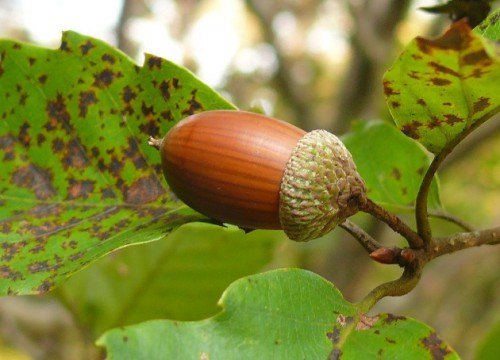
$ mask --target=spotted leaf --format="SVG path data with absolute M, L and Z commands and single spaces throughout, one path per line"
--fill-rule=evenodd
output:
M 418 37 L 412 41 L 384 76 L 384 88 L 386 99 L 395 122 L 406 135 L 421 142 L 427 149 L 436 154 L 449 145 L 453 145 L 471 131 L 498 112 L 500 107 L 500 59 L 493 55 L 492 47 L 500 48 L 500 44 L 489 41 L 486 46 L 483 38 L 470 30 L 466 22 L 462 21 L 451 25 L 450 29 L 440 38 L 433 40 Z M 496 22 L 495 27 L 500 27 Z M 492 21 L 489 17 L 486 21 Z
M 379 121 L 372 121 L 368 122 L 358 122 L 354 124 L 352 131 L 342 138 L 343 141 L 353 156 L 358 170 L 366 183 L 368 196 L 374 201 L 388 209 L 398 212 L 413 210 L 422 179 L 430 163 L 430 157 L 423 147 L 413 140 L 403 135 L 394 125 Z M 438 210 L 442 209 L 439 192 L 437 176 L 431 187 L 429 197 L 429 209 Z
M 97 343 L 107 349 L 107 359 L 155 359 L 159 358 L 178 359 L 400 359 L 459 359 L 457 353 L 429 327 L 413 319 L 386 313 L 371 316 L 365 315 L 358 305 L 346 301 L 334 286 L 316 274 L 296 269 L 284 269 L 239 279 L 228 287 L 220 301 L 222 311 L 214 317 L 194 322 L 159 320 L 118 328 L 105 333 Z
M 169 190 L 161 174 L 159 154 L 146 143 L 149 135 L 160 137 L 178 120 L 193 113 L 210 109 L 233 109 L 231 105 L 186 70 L 158 57 L 147 55 L 143 67 L 136 65 L 125 55 L 101 41 L 72 32 L 64 32 L 60 49 L 47 49 L 9 40 L 0 41 L 0 214 L 0 294 L 27 294 L 47 291 L 86 265 L 105 254 L 126 245 L 160 239 L 183 223 L 203 219 L 201 215 L 182 204 Z

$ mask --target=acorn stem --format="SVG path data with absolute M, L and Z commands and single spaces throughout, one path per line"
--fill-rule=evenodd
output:
M 153 147 L 159 150 L 161 145 L 162 139 L 157 139 L 152 136 L 150 136 L 148 140 L 148 144 Z
M 389 212 L 385 209 L 381 207 L 370 199 L 368 197 L 366 201 L 359 204 L 359 210 L 367 213 L 382 221 L 387 224 L 390 228 L 404 237 L 408 241 L 410 248 L 415 249 L 420 249 L 425 245 L 421 237 L 397 216 Z
M 346 220 L 338 226 L 342 228 L 347 232 L 355 238 L 363 247 L 370 254 L 383 246 L 356 224 L 348 220 Z

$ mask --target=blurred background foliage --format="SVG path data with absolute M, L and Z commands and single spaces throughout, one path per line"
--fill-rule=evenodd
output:
M 417 7 L 437 5 L 435 0 L 176 0 L 92 0 L 82 1 L 60 0 L 0 0 L 0 37 L 32 42 L 45 46 L 58 47 L 62 30 L 70 29 L 108 41 L 141 64 L 144 52 L 162 56 L 186 67 L 240 108 L 246 110 L 256 110 L 291 122 L 305 129 L 324 128 L 338 134 L 348 132 L 354 120 L 380 119 L 391 121 L 383 98 L 381 78 L 406 43 L 416 36 L 437 36 L 449 23 L 448 17 L 425 14 Z M 474 357 L 476 346 L 500 318 L 500 253 L 494 247 L 472 249 L 441 258 L 429 264 L 418 287 L 406 297 L 383 299 L 374 309 L 413 317 L 430 325 L 466 359 Z M 0 359 L 91 359 L 99 356 L 92 342 L 100 334 L 81 318 L 83 309 L 76 311 L 62 294 L 81 285 L 88 286 L 88 280 L 79 282 L 78 274 L 66 287 L 45 296 L 0 298 Z M 484 125 L 454 152 L 441 171 L 442 199 L 447 210 L 479 228 L 498 226 L 500 219 L 500 120 L 497 116 Z M 290 266 L 310 269 L 332 281 L 349 301 L 357 301 L 378 283 L 396 278 L 400 272 L 398 268 L 376 264 L 367 257 L 363 249 L 339 228 L 325 238 L 301 245 L 282 239 L 271 262 L 262 270 Z M 354 219 L 384 244 L 401 244 L 402 240 L 366 215 L 357 215 Z M 433 225 L 437 235 L 460 231 L 456 227 L 435 219 Z M 114 260 L 117 269 L 123 266 L 119 253 L 101 260 L 108 268 Z M 96 282 L 91 290 L 98 292 L 111 285 Z M 199 236 L 199 229 L 191 234 L 189 228 L 183 230 L 184 237 Z M 411 224 L 413 218 L 404 214 Z

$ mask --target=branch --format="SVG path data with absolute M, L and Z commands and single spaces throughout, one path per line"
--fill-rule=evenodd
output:
M 452 253 L 461 250 L 473 247 L 476 247 L 484 245 L 493 245 L 500 244 L 500 226 L 495 228 L 477 231 L 454 234 L 450 236 L 442 238 L 436 238 L 433 244 L 430 255 L 432 259 L 443 255 Z
M 428 216 L 444 220 L 454 224 L 461 228 L 465 231 L 468 232 L 472 232 L 474 229 L 474 227 L 465 221 L 456 216 L 453 215 L 445 212 L 437 211 L 431 211 Z
M 418 234 L 414 231 L 405 223 L 398 217 L 392 214 L 369 199 L 367 201 L 360 204 L 360 210 L 364 212 L 368 213 L 387 224 L 393 230 L 401 235 L 407 240 L 409 244 L 412 249 L 418 249 L 422 248 L 424 243 Z
M 432 241 L 432 232 L 428 218 L 429 216 L 427 207 L 429 190 L 433 179 L 438 169 L 447 157 L 454 149 L 459 144 L 472 132 L 498 112 L 496 107 L 489 112 L 485 114 L 468 128 L 458 135 L 443 148 L 436 156 L 431 163 L 424 176 L 416 200 L 416 216 L 417 232 L 423 240 L 425 245 L 428 246 Z
M 414 267 L 407 266 L 399 279 L 381 284 L 371 291 L 359 304 L 360 307 L 365 314 L 367 312 L 381 299 L 388 296 L 402 296 L 408 293 L 415 288 L 419 281 L 420 280 L 423 264 L 418 264 Z
M 357 225 L 348 220 L 346 220 L 338 226 L 343 229 L 354 237 L 363 247 L 368 253 L 371 253 L 383 246 L 361 228 Z

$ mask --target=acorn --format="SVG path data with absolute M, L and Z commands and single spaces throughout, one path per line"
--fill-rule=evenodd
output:
M 320 237 L 358 211 L 359 205 L 366 201 L 366 187 L 348 150 L 336 136 L 324 130 L 305 131 L 286 122 L 256 113 L 226 110 L 216 110 L 194 114 L 180 121 L 161 139 L 150 138 L 149 143 L 160 151 L 163 173 L 171 189 L 178 198 L 197 211 L 220 222 L 233 224 L 245 229 L 283 229 L 290 239 L 297 241 L 306 241 Z

